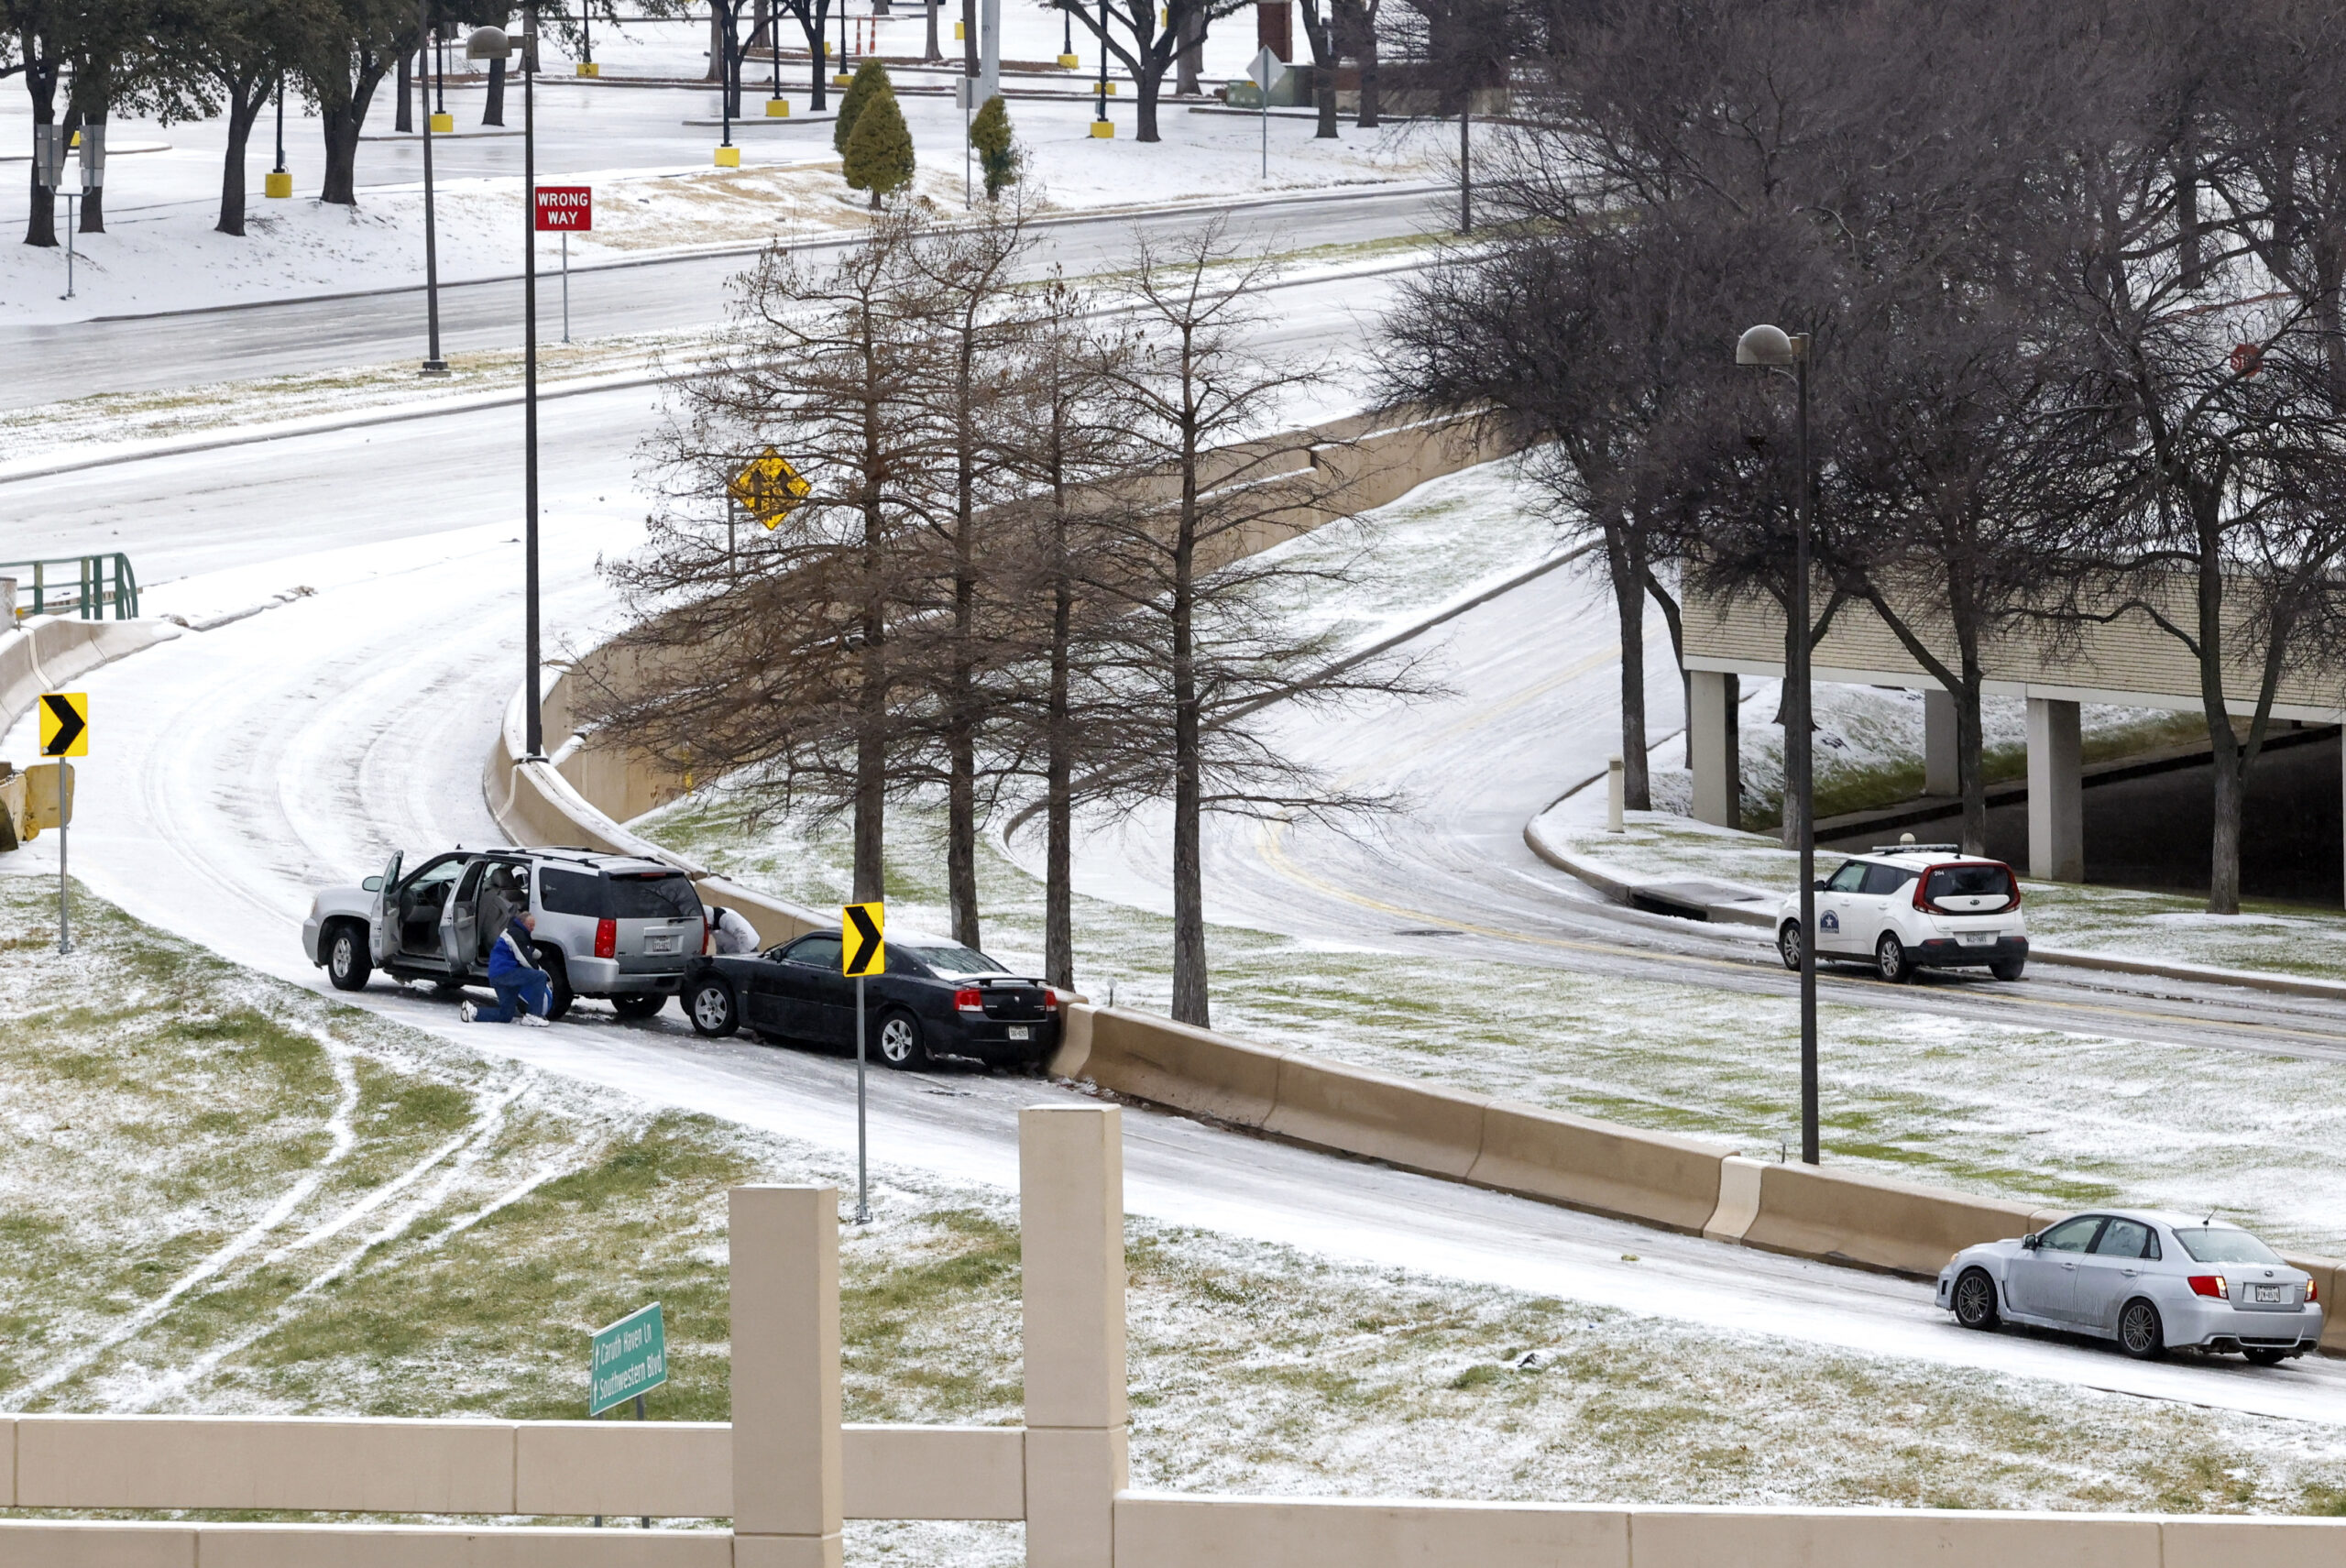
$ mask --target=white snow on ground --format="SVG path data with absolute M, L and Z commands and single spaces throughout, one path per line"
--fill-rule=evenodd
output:
M 424 276 L 420 137 L 363 142 L 356 208 L 323 205 L 313 200 L 323 166 L 316 123 L 293 103 L 286 135 L 298 195 L 269 201 L 260 179 L 274 159 L 266 118 L 247 153 L 249 233 L 241 239 L 217 234 L 219 159 L 225 142 L 216 122 L 163 126 L 129 117 L 113 122 L 112 143 L 168 149 L 112 155 L 107 162 L 107 234 L 77 236 L 73 298 L 67 301 L 64 251 L 0 245 L 0 322 L 57 322 L 343 291 L 421 286 Z M 867 198 L 845 188 L 827 122 L 805 118 L 804 64 L 784 70 L 797 121 L 765 122 L 761 85 L 745 92 L 753 121 L 736 132 L 742 168 L 715 168 L 718 126 L 716 93 L 689 87 L 629 89 L 550 74 L 541 90 L 537 137 L 540 182 L 590 185 L 595 194 L 595 233 L 569 238 L 573 265 L 854 230 L 865 223 Z M 1452 139 L 1428 127 L 1400 123 L 1322 142 L 1309 120 L 1274 118 L 1269 178 L 1258 173 L 1255 121 L 1164 104 L 1157 145 L 1133 140 L 1130 82 L 1110 108 L 1118 137 L 1092 137 L 1091 99 L 1011 100 L 1012 117 L 1029 158 L 1029 199 L 1041 210 L 1087 210 L 1442 177 Z M 438 262 L 443 281 L 519 274 L 523 263 L 520 137 L 473 134 L 434 140 Z M 948 97 L 906 95 L 900 100 L 917 148 L 920 197 L 941 212 L 962 210 L 963 117 Z M 700 72 L 699 56 L 661 28 L 597 41 L 607 77 Z M 1005 57 L 1049 60 L 1058 49 L 1049 15 L 1012 5 Z M 23 92 L 0 93 L 0 149 L 29 147 L 29 108 Z M 1234 74 L 1253 49 L 1233 20 L 1209 41 L 1213 64 Z M 27 181 L 0 179 L 0 234 L 21 234 L 29 196 Z M 460 129 L 475 133 L 486 88 L 469 82 L 446 95 Z M 917 51 L 916 18 L 883 22 L 882 49 Z M 387 82 L 368 122 L 388 138 L 394 98 Z M 538 236 L 541 269 L 558 266 L 559 236 Z M 519 88 L 508 94 L 508 129 L 521 126 Z M 930 78 L 909 69 L 897 73 L 907 87 Z

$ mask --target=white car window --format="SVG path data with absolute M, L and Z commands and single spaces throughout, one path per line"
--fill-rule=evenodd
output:
M 1827 885 L 1827 891 L 1840 893 L 1853 893 L 1858 891 L 1868 869 L 1862 862 L 1852 861 L 1845 864 L 1833 876 Z

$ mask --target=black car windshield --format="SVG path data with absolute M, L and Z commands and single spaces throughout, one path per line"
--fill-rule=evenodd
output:
M 2174 1231 L 2178 1242 L 2196 1262 L 2281 1265 L 2284 1260 L 2251 1234 L 2238 1228 L 2205 1226 L 2176 1226 Z
M 678 872 L 663 874 L 615 874 L 607 878 L 609 916 L 620 919 L 700 918 L 702 911 L 697 893 L 689 877 Z
M 915 959 L 942 979 L 951 979 L 1008 972 L 1002 965 L 973 949 L 955 944 L 907 946 L 900 949 Z

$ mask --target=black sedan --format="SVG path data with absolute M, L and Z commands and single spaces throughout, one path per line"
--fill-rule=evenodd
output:
M 882 1063 L 900 1069 L 924 1069 L 933 1056 L 970 1057 L 992 1063 L 1034 1066 L 1046 1059 L 1058 1042 L 1061 1019 L 1057 998 L 1041 981 L 1017 976 L 978 951 L 942 939 L 891 939 L 886 946 L 885 972 L 864 981 L 867 1049 Z M 692 960 L 680 992 L 696 1032 L 720 1037 L 745 1027 L 760 1035 L 853 1049 L 857 1020 L 856 981 L 841 974 L 841 938 L 834 932 L 812 933 L 757 955 L 706 957 Z

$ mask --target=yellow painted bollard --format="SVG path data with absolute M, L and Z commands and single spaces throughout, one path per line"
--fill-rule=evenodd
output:
M 280 172 L 272 171 L 265 174 L 264 184 L 265 197 L 274 199 L 291 198 L 292 194 L 292 178 L 290 172 Z
M 576 63 L 576 75 L 584 78 L 599 78 L 599 63 L 582 61 Z
M 851 85 L 853 78 L 850 72 L 840 71 L 833 77 L 832 84 L 836 87 L 844 89 Z
M 454 115 L 446 113 L 436 113 L 430 115 L 430 131 L 435 135 L 448 135 L 454 133 Z
M 1058 56 L 1058 63 L 1064 69 L 1071 70 L 1078 69 L 1080 65 L 1079 56 L 1071 53 L 1065 53 Z
M 765 113 L 768 117 L 776 118 L 788 117 L 790 111 L 789 102 L 784 99 L 776 98 L 766 101 Z
M 1091 134 L 1093 138 L 1113 138 L 1114 135 L 1113 122 L 1102 119 L 1091 123 Z
M 737 169 L 740 167 L 740 148 L 734 146 L 722 146 L 715 149 L 715 166 L 721 168 L 733 168 Z
M 955 41 L 963 41 L 965 38 L 965 23 L 957 20 L 954 24 L 953 35 Z

